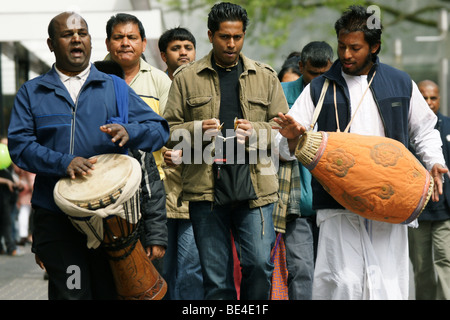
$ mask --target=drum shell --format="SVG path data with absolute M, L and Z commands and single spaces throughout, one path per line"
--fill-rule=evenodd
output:
M 57 204 L 67 215 L 78 230 L 87 235 L 87 247 L 92 248 L 103 247 L 109 257 L 111 267 L 119 299 L 134 300 L 151 300 L 162 299 L 167 289 L 167 284 L 152 264 L 139 240 L 140 202 L 141 167 L 137 160 L 125 155 L 111 154 L 97 155 L 96 169 L 90 174 L 73 180 L 69 178 L 63 178 L 59 180 L 54 189 L 54 197 Z
M 119 299 L 126 300 L 159 300 L 163 298 L 167 291 L 167 284 L 156 269 L 148 257 L 139 239 L 130 243 L 124 247 L 116 245 L 115 244 L 134 236 L 135 226 L 123 219 L 118 217 L 112 217 L 105 220 L 105 234 L 104 241 L 105 249 L 108 255 Z
M 310 163 L 305 165 L 324 188 L 336 201 L 349 210 L 368 219 L 392 223 L 409 223 L 419 216 L 428 201 L 433 184 L 430 174 L 409 150 L 404 147 L 400 142 L 388 138 L 336 132 L 322 132 L 322 142 L 314 160 Z

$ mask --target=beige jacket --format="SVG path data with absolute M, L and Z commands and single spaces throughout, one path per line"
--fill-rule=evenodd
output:
M 183 159 L 184 164 L 182 173 L 183 185 L 183 200 L 192 201 L 214 201 L 214 179 L 212 171 L 212 165 L 205 162 L 202 155 L 205 151 L 205 147 L 211 146 L 211 141 L 203 141 L 202 124 L 203 119 L 219 118 L 220 98 L 219 78 L 211 63 L 212 51 L 206 57 L 179 68 L 175 73 L 163 117 L 168 121 L 171 128 L 171 136 L 167 144 L 168 148 L 176 146 L 183 140 L 174 138 L 173 133 L 178 133 L 177 129 L 184 129 L 184 132 L 189 132 L 188 142 L 191 147 L 191 156 L 202 159 L 199 163 L 192 158 L 190 164 Z M 252 60 L 241 54 L 240 58 L 244 65 L 244 70 L 239 79 L 241 108 L 244 118 L 250 121 L 253 127 L 253 136 L 250 141 L 257 142 L 247 146 L 247 151 L 262 150 L 270 156 L 272 140 L 276 136 L 271 128 L 277 124 L 273 120 L 279 112 L 287 113 L 289 108 L 276 73 L 270 66 Z M 257 207 L 278 201 L 278 182 L 276 171 L 271 161 L 257 157 L 258 161 L 254 164 L 250 164 L 251 179 L 258 199 L 249 201 L 250 208 Z
M 181 175 L 183 164 L 176 167 L 168 167 L 163 164 L 163 170 L 164 168 L 166 179 L 165 177 L 164 183 L 166 194 L 166 202 L 167 218 L 172 219 L 189 219 L 189 206 L 187 201 L 182 201 L 181 197 L 182 187 L 182 182 Z

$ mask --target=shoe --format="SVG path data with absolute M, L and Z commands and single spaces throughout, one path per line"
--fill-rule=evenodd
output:
M 32 243 L 31 238 L 23 237 L 19 240 L 21 241 L 17 241 L 16 244 L 21 246 L 25 246 L 26 244 L 30 244 Z
M 23 256 L 25 254 L 22 251 L 18 250 L 13 250 L 12 252 L 7 255 L 15 257 Z

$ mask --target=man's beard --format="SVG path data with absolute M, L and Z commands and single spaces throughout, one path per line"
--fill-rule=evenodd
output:
M 369 53 L 366 58 L 366 59 L 361 67 L 358 68 L 353 71 L 349 70 L 344 70 L 345 73 L 352 76 L 357 76 L 361 75 L 362 71 L 367 68 L 367 66 L 374 62 L 374 58 L 373 54 L 369 52 Z

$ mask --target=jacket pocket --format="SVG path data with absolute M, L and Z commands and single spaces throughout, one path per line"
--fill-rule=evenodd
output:
M 268 111 L 269 103 L 265 98 L 253 97 L 249 97 L 248 100 L 248 109 L 249 107 L 248 120 L 256 122 L 260 121 L 266 121 L 268 120 L 267 115 Z
M 214 117 L 213 115 L 212 104 L 212 96 L 196 96 L 192 97 L 187 98 L 187 104 L 190 110 L 190 115 L 191 113 L 192 120 L 197 120 L 210 119 Z
M 214 186 L 212 171 L 212 166 L 205 164 L 189 164 L 183 166 L 183 170 L 181 174 L 182 186 L 183 192 L 191 194 L 197 194 L 201 195 L 208 194 L 213 194 L 213 184 Z
M 47 139 L 56 135 L 63 139 L 63 137 L 70 137 L 71 122 L 72 116 L 69 114 L 51 114 L 45 115 L 39 115 L 35 117 L 36 131 L 37 137 L 41 143 Z
M 260 160 L 257 164 L 251 164 L 250 169 L 253 186 L 258 197 L 263 197 L 278 192 L 278 178 L 276 169 L 271 161 L 263 164 Z

